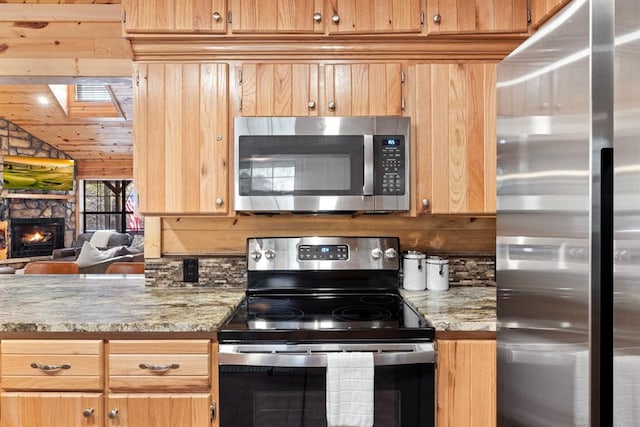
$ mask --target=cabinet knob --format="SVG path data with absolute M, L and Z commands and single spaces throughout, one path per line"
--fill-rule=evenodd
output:
M 216 22 L 220 22 L 221 18 L 221 14 L 218 12 L 214 12 L 212 15 L 213 20 Z
M 439 24 L 441 21 L 441 15 L 439 14 L 435 14 L 433 17 L 433 21 L 435 24 Z
M 308 102 L 308 108 L 311 109 L 315 109 L 316 105 L 316 102 L 312 100 Z
M 322 15 L 320 13 L 316 12 L 313 16 L 313 20 L 317 23 L 321 22 L 322 18 Z
M 429 199 L 425 198 L 422 200 L 422 204 L 423 208 L 427 208 L 429 205 Z
M 330 101 L 328 104 L 328 106 L 329 110 L 334 111 L 336 107 L 336 103 L 334 101 Z
M 94 415 L 95 411 L 94 408 L 86 408 L 83 412 L 83 416 L 86 418 L 90 418 Z
M 215 202 L 217 206 L 222 206 L 223 204 L 223 199 L 219 197 L 217 198 L 216 198 Z
M 340 18 L 338 14 L 334 14 L 332 17 L 332 21 L 334 24 L 338 24 L 340 22 Z
M 108 412 L 108 416 L 111 420 L 112 419 L 118 418 L 117 417 L 119 413 L 118 409 L 114 408 Z

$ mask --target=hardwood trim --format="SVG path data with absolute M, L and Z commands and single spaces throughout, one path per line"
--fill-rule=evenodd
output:
M 252 37 L 240 38 L 232 36 L 186 38 L 156 38 L 132 39 L 132 47 L 135 60 L 160 60 L 164 61 L 179 60 L 247 60 L 251 61 L 271 59 L 292 62 L 296 60 L 316 61 L 341 59 L 348 60 L 372 60 L 375 56 L 382 57 L 387 62 L 417 60 L 468 61 L 500 61 L 526 39 L 527 35 L 513 35 L 509 34 L 478 38 L 459 36 L 429 38 L 421 37 L 400 37 L 386 36 L 382 41 L 378 38 L 355 37 L 351 38 L 304 38 L 288 39 L 284 37 L 265 37 L 258 40 Z
M 102 78 L 119 77 L 130 77 L 132 69 L 131 60 L 127 59 L 70 58 L 7 58 L 0 60 L 0 82 L 17 83 L 26 81 L 26 77 L 59 77 L 63 81 L 70 81 L 69 77 L 98 77 Z
M 40 3 L 36 4 L 28 4 L 0 3 L 0 21 L 37 22 L 66 21 L 111 22 L 121 22 L 122 18 L 121 4 L 44 4 Z
M 497 337 L 496 331 L 436 331 L 436 340 L 458 340 L 462 339 L 467 340 L 495 340 Z

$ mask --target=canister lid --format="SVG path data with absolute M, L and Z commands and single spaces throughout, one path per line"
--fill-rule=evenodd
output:
M 410 250 L 404 253 L 403 254 L 403 258 L 408 259 L 424 259 L 426 258 L 426 254 L 418 251 Z
M 427 263 L 436 264 L 446 264 L 448 263 L 448 259 L 446 258 L 434 255 L 430 255 L 427 259 Z

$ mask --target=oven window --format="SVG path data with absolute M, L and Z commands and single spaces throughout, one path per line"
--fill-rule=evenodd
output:
M 222 365 L 220 369 L 220 427 L 327 427 L 326 417 L 325 380 L 326 372 L 325 368 L 290 368 L 268 367 L 234 366 Z M 376 427 L 426 427 L 434 425 L 434 373 L 433 364 L 415 365 L 377 366 L 375 372 L 374 423 Z
M 238 175 L 240 196 L 290 195 L 294 196 L 351 195 L 361 195 L 364 178 L 363 136 L 328 136 L 306 135 L 288 136 L 240 136 L 239 141 L 239 166 Z

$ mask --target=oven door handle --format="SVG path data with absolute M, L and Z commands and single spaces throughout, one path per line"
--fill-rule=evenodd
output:
M 219 345 L 219 365 L 226 365 L 277 367 L 327 367 L 327 352 L 318 351 L 300 352 L 286 351 L 252 350 L 246 351 L 240 350 L 234 345 Z M 415 364 L 424 364 L 435 363 L 436 353 L 433 344 L 417 344 L 413 350 L 407 351 L 357 350 L 361 351 L 368 351 L 374 353 L 374 366 L 385 366 Z

